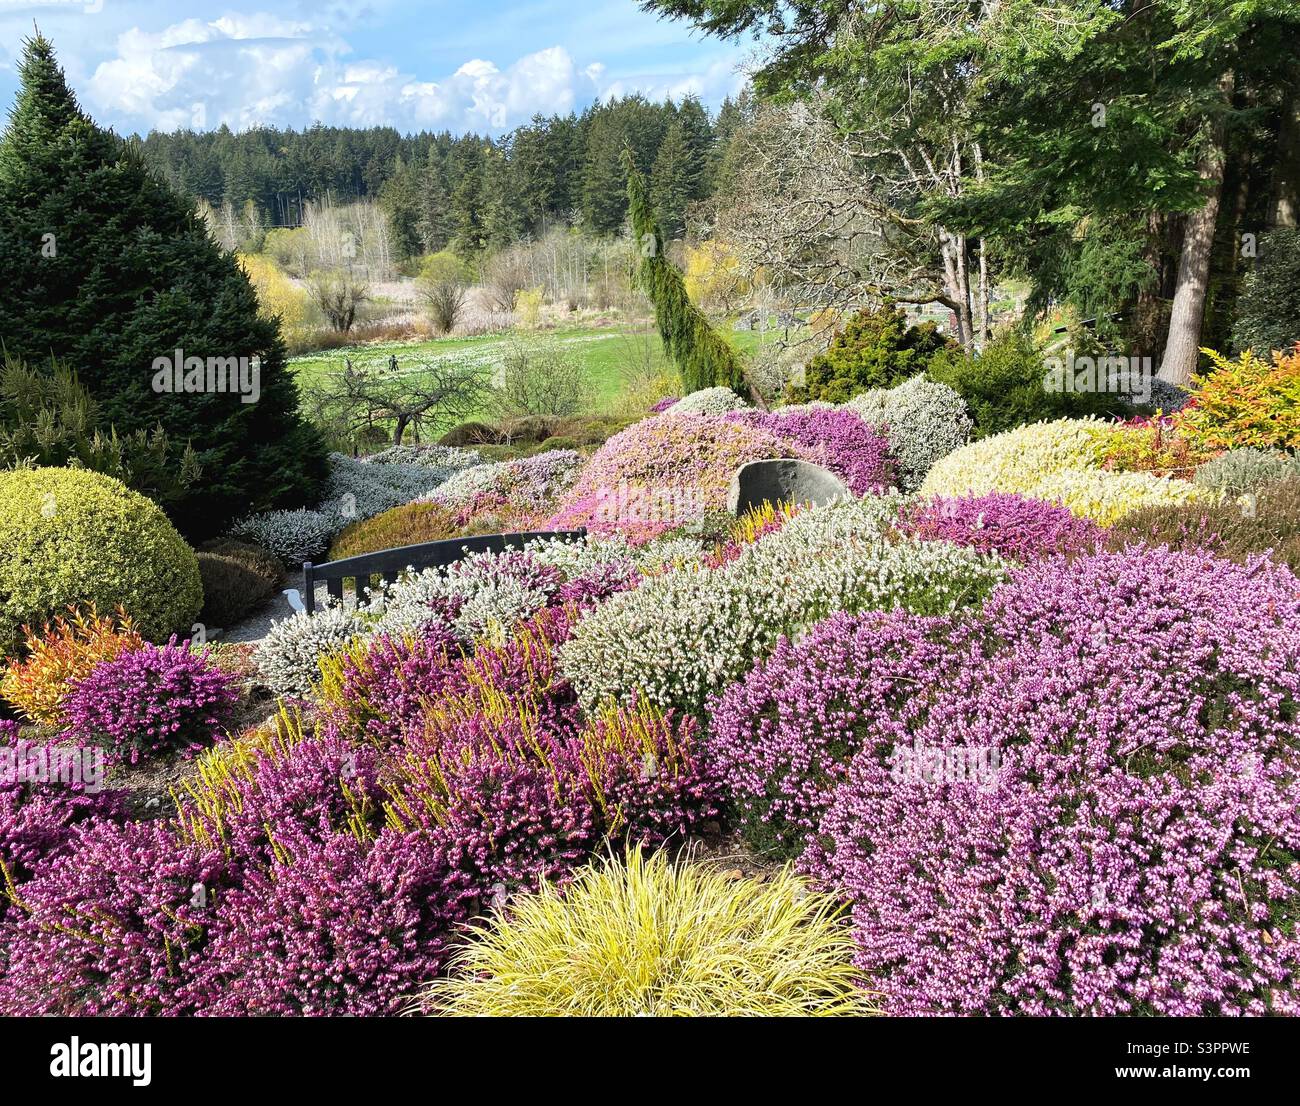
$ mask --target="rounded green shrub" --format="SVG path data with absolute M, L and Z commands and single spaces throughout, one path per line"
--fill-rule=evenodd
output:
M 484 444 L 495 444 L 501 440 L 501 435 L 495 428 L 485 423 L 477 421 L 469 421 L 457 425 L 443 435 L 438 444 L 450 447 Z
M 974 424 L 974 437 L 981 438 L 1007 431 L 1026 424 L 1065 417 L 1126 416 L 1132 413 L 1123 395 L 1117 393 L 1050 390 L 1043 385 L 1047 369 L 1044 354 L 1029 337 L 1017 331 L 1007 331 L 990 342 L 981 353 L 973 355 L 959 348 L 949 348 L 934 358 L 928 371 L 931 378 L 952 388 L 964 399 Z
M 849 320 L 841 331 L 837 332 L 826 350 L 810 360 L 805 369 L 802 383 L 789 389 L 788 399 L 795 403 L 815 400 L 842 403 L 859 393 L 874 388 L 890 388 L 927 369 L 936 355 L 950 346 L 950 342 L 932 322 L 910 327 L 902 310 L 887 305 L 876 310 L 863 310 Z
M 231 538 L 217 538 L 204 543 L 198 547 L 198 552 L 235 560 L 264 580 L 269 587 L 278 587 L 284 578 L 284 568 L 277 557 L 260 545 Z M 209 598 L 205 591 L 205 600 Z
M 112 478 L 82 469 L 40 468 L 0 472 L 0 639 L 8 652 L 18 641 L 22 624 L 39 624 L 73 604 L 95 603 L 101 611 L 122 607 L 145 637 L 158 641 L 177 631 L 188 631 L 202 606 L 203 595 L 197 557 L 156 504 Z
M 561 436 L 553 436 L 540 443 L 540 451 L 544 452 L 554 450 L 578 450 L 580 443 L 572 438 Z
M 200 617 L 205 626 L 229 628 L 266 602 L 274 592 L 275 586 L 247 560 L 236 555 L 222 554 L 200 551 L 197 556 L 203 591 L 204 601 Z

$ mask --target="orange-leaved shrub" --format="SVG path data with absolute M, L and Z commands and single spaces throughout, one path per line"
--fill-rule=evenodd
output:
M 1271 359 L 1248 350 L 1234 361 L 1208 349 L 1204 351 L 1213 361 L 1214 371 L 1193 379 L 1193 395 L 1187 406 L 1174 416 L 1174 429 L 1194 445 L 1211 452 L 1241 447 L 1300 449 L 1300 344 L 1287 351 L 1275 351 Z
M 0 680 L 0 697 L 33 722 L 54 725 L 61 724 L 64 703 L 73 681 L 87 675 L 98 662 L 113 659 L 129 650 L 142 648 L 144 640 L 129 616 L 119 608 L 115 616 L 99 615 L 93 603 L 85 606 L 69 605 L 67 616 L 58 616 L 38 631 L 24 625 L 23 657 L 11 664 Z

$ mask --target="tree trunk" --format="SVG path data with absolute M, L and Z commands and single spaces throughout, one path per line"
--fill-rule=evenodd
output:
M 409 417 L 405 415 L 397 415 L 393 435 L 393 446 L 399 446 L 402 444 L 404 435 L 409 421 Z
M 1269 212 L 1270 227 L 1294 228 L 1300 224 L 1300 88 L 1293 88 L 1282 103 L 1277 153 L 1274 169 L 1273 192 Z
M 1211 253 L 1225 172 L 1224 125 L 1221 119 L 1209 125 L 1206 149 L 1198 166 L 1199 175 L 1208 186 L 1205 204 L 1187 216 L 1170 319 L 1168 335 L 1158 374 L 1162 380 L 1185 388 L 1197 365 L 1200 335 L 1204 314 Z M 1219 82 L 1225 98 L 1230 97 L 1233 85 L 1233 74 L 1227 73 Z
M 953 309 L 956 320 L 957 340 L 965 349 L 970 347 L 969 314 L 969 300 L 968 289 L 959 266 L 958 239 L 943 228 L 939 228 L 941 254 L 944 266 L 946 291 L 953 304 Z
M 958 235 L 954 241 L 958 284 L 959 324 L 964 333 L 963 344 L 969 349 L 974 348 L 974 333 L 972 319 L 970 278 L 967 252 L 967 240 L 965 235 Z
M 978 337 L 981 348 L 989 339 L 991 330 L 990 311 L 990 286 L 988 261 L 985 240 L 982 236 L 979 240 L 979 285 L 978 289 L 979 301 L 979 328 Z

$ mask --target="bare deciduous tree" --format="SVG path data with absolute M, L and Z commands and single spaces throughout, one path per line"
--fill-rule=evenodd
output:
M 356 320 L 358 312 L 370 295 L 369 285 L 350 268 L 317 270 L 311 274 L 307 281 L 307 288 L 313 300 L 322 312 L 332 329 L 341 333 L 349 332 Z
M 370 439 L 376 427 L 391 427 L 392 444 L 400 446 L 409 428 L 418 443 L 423 432 L 445 429 L 480 409 L 488 396 L 490 386 L 483 366 L 466 360 L 447 358 L 400 365 L 394 355 L 385 364 L 358 366 L 347 358 L 342 371 L 307 389 L 307 410 L 337 435 L 342 431 L 354 441 Z
M 566 416 L 578 413 L 585 407 L 591 391 L 590 383 L 580 359 L 557 340 L 546 338 L 521 339 L 516 337 L 511 339 L 495 375 L 492 407 L 503 419 L 530 416 Z
M 886 300 L 947 306 L 958 317 L 958 338 L 968 345 L 987 335 L 987 266 L 980 264 L 973 280 L 970 242 L 919 214 L 921 200 L 933 195 L 958 195 L 979 165 L 977 148 L 958 134 L 958 124 L 942 143 L 917 134 L 909 144 L 900 143 L 898 135 L 907 131 L 895 118 L 887 128 L 853 130 L 831 119 L 825 96 L 815 93 L 799 103 L 761 105 L 738 141 L 732 185 L 712 216 L 712 231 L 733 245 L 744 270 L 755 280 L 764 279 L 796 303 L 843 309 Z

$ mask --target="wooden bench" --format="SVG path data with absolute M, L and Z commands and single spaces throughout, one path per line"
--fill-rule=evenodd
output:
M 330 598 L 343 602 L 345 581 L 352 578 L 355 598 L 358 604 L 372 576 L 380 576 L 386 584 L 392 584 L 408 569 L 420 570 L 435 567 L 446 567 L 463 559 L 469 554 L 485 552 L 496 553 L 522 549 L 526 543 L 551 539 L 578 540 L 586 536 L 586 529 L 564 531 L 514 533 L 456 538 L 384 550 L 317 565 L 309 561 L 303 564 L 304 603 L 308 614 L 314 613 L 316 585 L 325 581 Z

